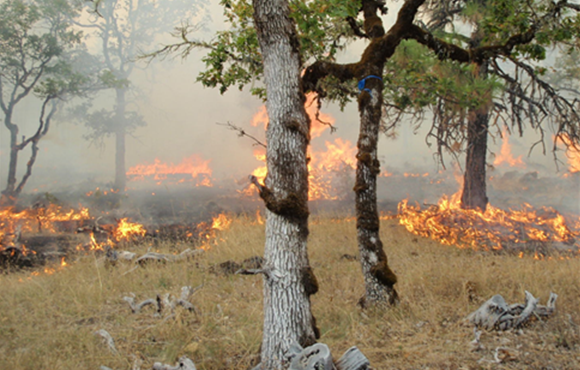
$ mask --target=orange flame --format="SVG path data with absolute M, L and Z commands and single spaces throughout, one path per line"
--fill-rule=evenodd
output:
M 502 144 L 499 155 L 496 155 L 494 162 L 493 161 L 494 166 L 498 166 L 504 163 L 511 167 L 517 167 L 524 168 L 525 165 L 522 159 L 522 154 L 516 158 L 513 157 L 511 150 L 511 146 L 509 142 L 509 135 L 507 130 L 502 130 Z
M 566 134 L 562 134 L 557 139 L 558 143 L 565 144 L 566 148 L 566 155 L 569 166 L 569 172 L 573 173 L 580 172 L 580 147 L 574 145 L 571 139 Z
M 197 225 L 198 230 L 199 228 L 198 237 L 202 242 L 201 249 L 208 250 L 210 249 L 212 244 L 215 245 L 217 244 L 217 239 L 218 231 L 223 231 L 228 230 L 234 220 L 226 214 L 220 214 L 212 218 L 211 226 L 207 223 L 203 222 Z
M 119 241 L 124 240 L 128 240 L 131 238 L 139 236 L 143 236 L 147 233 L 143 225 L 136 223 L 129 222 L 127 218 L 123 218 L 118 221 L 118 224 L 113 234 L 115 240 Z
M 184 158 L 180 163 L 176 164 L 171 163 L 167 164 L 156 158 L 153 164 L 143 164 L 132 167 L 127 171 L 128 180 L 133 181 L 149 179 L 153 179 L 159 184 L 164 181 L 170 179 L 175 179 L 176 182 L 180 183 L 192 181 L 198 186 L 212 187 L 211 179 L 212 171 L 209 166 L 210 160 L 204 160 L 195 153 L 189 157 Z
M 330 115 L 320 112 L 316 101 L 317 97 L 316 93 L 311 92 L 306 95 L 305 109 L 311 123 L 311 128 L 310 132 L 311 138 L 316 138 L 322 135 L 322 133 L 335 123 L 335 119 Z M 252 119 L 250 124 L 254 127 L 258 127 L 262 126 L 266 130 L 269 121 L 266 106 L 262 105 Z
M 578 230 L 573 231 L 563 216 L 553 209 L 544 207 L 538 210 L 525 203 L 520 211 L 511 209 L 507 211 L 489 205 L 484 213 L 478 210 L 465 210 L 460 208 L 460 200 L 457 194 L 450 200 L 444 195 L 436 205 L 422 211 L 419 206 L 409 205 L 406 199 L 399 204 L 399 221 L 408 231 L 418 235 L 431 238 L 447 245 L 455 245 L 461 248 L 484 249 L 502 249 L 506 243 L 518 244 L 530 241 L 573 243 L 576 236 L 580 235 Z

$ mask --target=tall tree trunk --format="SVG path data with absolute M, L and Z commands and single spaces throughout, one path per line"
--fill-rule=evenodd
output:
M 476 209 L 481 211 L 485 211 L 488 201 L 486 190 L 486 160 L 488 127 L 488 113 L 486 109 L 483 109 L 470 112 L 468 123 L 468 144 L 462 194 L 461 199 L 461 208 L 466 209 Z
M 114 186 L 115 190 L 123 192 L 126 187 L 126 171 L 125 162 L 126 150 L 125 146 L 126 140 L 126 123 L 125 119 L 126 101 L 125 99 L 126 89 L 122 88 L 116 90 L 116 110 L 115 117 L 116 115 L 115 142 L 115 175 Z
M 308 176 L 306 151 L 309 141 L 310 122 L 304 108 L 304 96 L 300 80 L 300 58 L 295 27 L 289 16 L 288 0 L 254 0 L 254 20 L 263 59 L 269 121 L 267 132 L 267 159 L 268 173 L 265 186 L 257 184 L 267 209 L 264 279 L 264 322 L 261 352 L 261 368 L 265 370 L 288 368 L 287 352 L 291 344 L 296 342 L 304 347 L 315 343 L 317 335 L 309 297 L 317 291 L 316 280 L 309 265 L 307 250 L 308 224 Z
M 462 194 L 461 199 L 461 208 L 466 209 L 476 209 L 484 212 L 488 203 L 488 199 L 486 189 L 486 162 L 488 131 L 489 115 L 489 108 L 490 104 L 482 104 L 478 108 L 470 110 L 468 116 L 467 136 L 468 141 Z M 480 78 L 487 78 L 487 62 L 477 65 L 476 72 Z
M 357 236 L 361 265 L 365 283 L 365 295 L 360 302 L 361 306 L 375 305 L 387 303 L 394 304 L 397 300 L 397 293 L 393 286 L 397 280 L 395 275 L 388 266 L 388 262 L 379 233 L 380 221 L 377 206 L 377 176 L 380 172 L 380 164 L 377 154 L 382 101 L 382 82 L 368 80 L 365 87 L 371 91 L 363 91 L 359 99 L 360 129 L 358 143 L 356 179 L 355 183 L 357 226 Z M 368 75 L 382 76 L 382 67 L 369 71 Z

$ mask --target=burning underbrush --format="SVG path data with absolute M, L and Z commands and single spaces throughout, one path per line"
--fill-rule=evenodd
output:
M 580 217 L 571 215 L 565 216 L 552 208 L 542 207 L 537 209 L 526 203 L 519 209 L 511 209 L 505 210 L 489 205 L 485 211 L 475 210 L 465 210 L 460 207 L 460 194 L 456 194 L 450 198 L 443 196 L 436 205 L 428 205 L 425 209 L 418 205 L 410 205 L 406 199 L 398 205 L 398 221 L 411 233 L 433 239 L 443 244 L 476 250 L 516 253 L 521 257 L 526 253 L 532 253 L 535 258 L 566 258 L 579 257 Z
M 62 266 L 72 257 L 90 252 L 107 253 L 140 245 L 148 245 L 152 248 L 160 243 L 169 242 L 180 243 L 194 249 L 209 249 L 218 237 L 219 232 L 227 229 L 231 222 L 231 215 L 217 212 L 215 208 L 211 211 L 203 208 L 197 218 L 189 218 L 189 222 L 179 221 L 168 222 L 156 221 L 149 217 L 144 217 L 137 211 L 132 212 L 116 210 L 110 210 L 105 212 L 91 211 L 84 206 L 71 207 L 49 202 L 37 202 L 27 207 L 10 207 L 0 210 L 0 267 L 5 269 L 31 267 L 51 263 L 58 263 Z M 125 216 L 129 212 L 134 216 Z

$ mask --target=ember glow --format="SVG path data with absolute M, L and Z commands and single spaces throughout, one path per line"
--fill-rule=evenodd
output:
M 457 193 L 450 199 L 445 196 L 440 199 L 437 205 L 433 205 L 424 210 L 418 205 L 409 205 L 407 200 L 402 201 L 398 207 L 399 221 L 408 231 L 421 236 L 431 238 L 443 244 L 478 250 L 501 250 L 507 247 L 523 246 L 530 242 L 555 242 L 562 243 L 572 249 L 576 239 L 580 235 L 579 220 L 567 221 L 560 213 L 550 208 L 534 209 L 530 204 L 524 204 L 520 210 L 504 210 L 488 205 L 485 212 L 474 210 L 465 210 L 460 208 L 460 198 Z
M 210 160 L 204 160 L 199 156 L 194 154 L 184 159 L 179 164 L 165 163 L 156 158 L 152 164 L 141 164 L 130 168 L 127 172 L 127 177 L 129 181 L 139 181 L 150 180 L 154 181 L 159 185 L 162 183 L 179 183 L 192 182 L 197 186 L 202 186 L 211 187 L 212 183 L 211 179 L 212 175 L 212 170 L 209 165 Z

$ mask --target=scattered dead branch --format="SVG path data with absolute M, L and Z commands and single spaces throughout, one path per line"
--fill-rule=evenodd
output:
M 196 370 L 196 368 L 192 360 L 190 359 L 186 356 L 181 356 L 175 366 L 164 364 L 158 362 L 154 363 L 153 368 L 153 370 Z
M 366 370 L 370 368 L 370 362 L 357 347 L 352 347 L 346 351 L 340 359 L 334 364 L 330 350 L 326 344 L 321 343 L 317 343 L 307 348 L 303 348 L 295 342 L 290 348 L 288 353 L 289 355 L 290 365 L 289 370 Z M 259 364 L 254 370 L 260 368 Z
M 190 311 L 194 312 L 196 311 L 194 305 L 189 301 L 194 293 L 203 287 L 203 284 L 202 284 L 194 288 L 190 286 L 183 286 L 181 289 L 181 293 L 179 297 L 175 297 L 168 293 L 161 295 L 158 294 L 155 298 L 146 299 L 136 304 L 134 293 L 130 293 L 129 296 L 124 296 L 123 300 L 127 302 L 131 309 L 132 313 L 138 313 L 145 307 L 150 305 L 156 307 L 156 315 L 161 315 L 164 308 L 168 308 L 172 314 L 179 305 Z
M 505 300 L 501 295 L 495 295 L 483 304 L 479 309 L 467 316 L 468 321 L 477 327 L 487 330 L 496 330 L 501 331 L 520 328 L 527 325 L 533 320 L 540 320 L 545 319 L 551 316 L 555 310 L 555 303 L 557 298 L 557 294 L 551 293 L 546 306 L 538 305 L 539 299 L 535 297 L 527 291 L 525 293 L 526 297 L 525 304 L 516 304 L 508 305 Z
M 136 263 L 142 265 L 148 262 L 173 262 L 177 261 L 186 260 L 193 257 L 203 253 L 205 251 L 202 249 L 193 249 L 189 248 L 177 255 L 165 254 L 152 252 L 148 252 L 136 259 Z
M 95 335 L 98 335 L 104 338 L 105 342 L 108 346 L 111 351 L 116 354 L 119 354 L 114 343 L 114 341 L 112 337 L 106 330 L 102 329 L 95 331 Z

